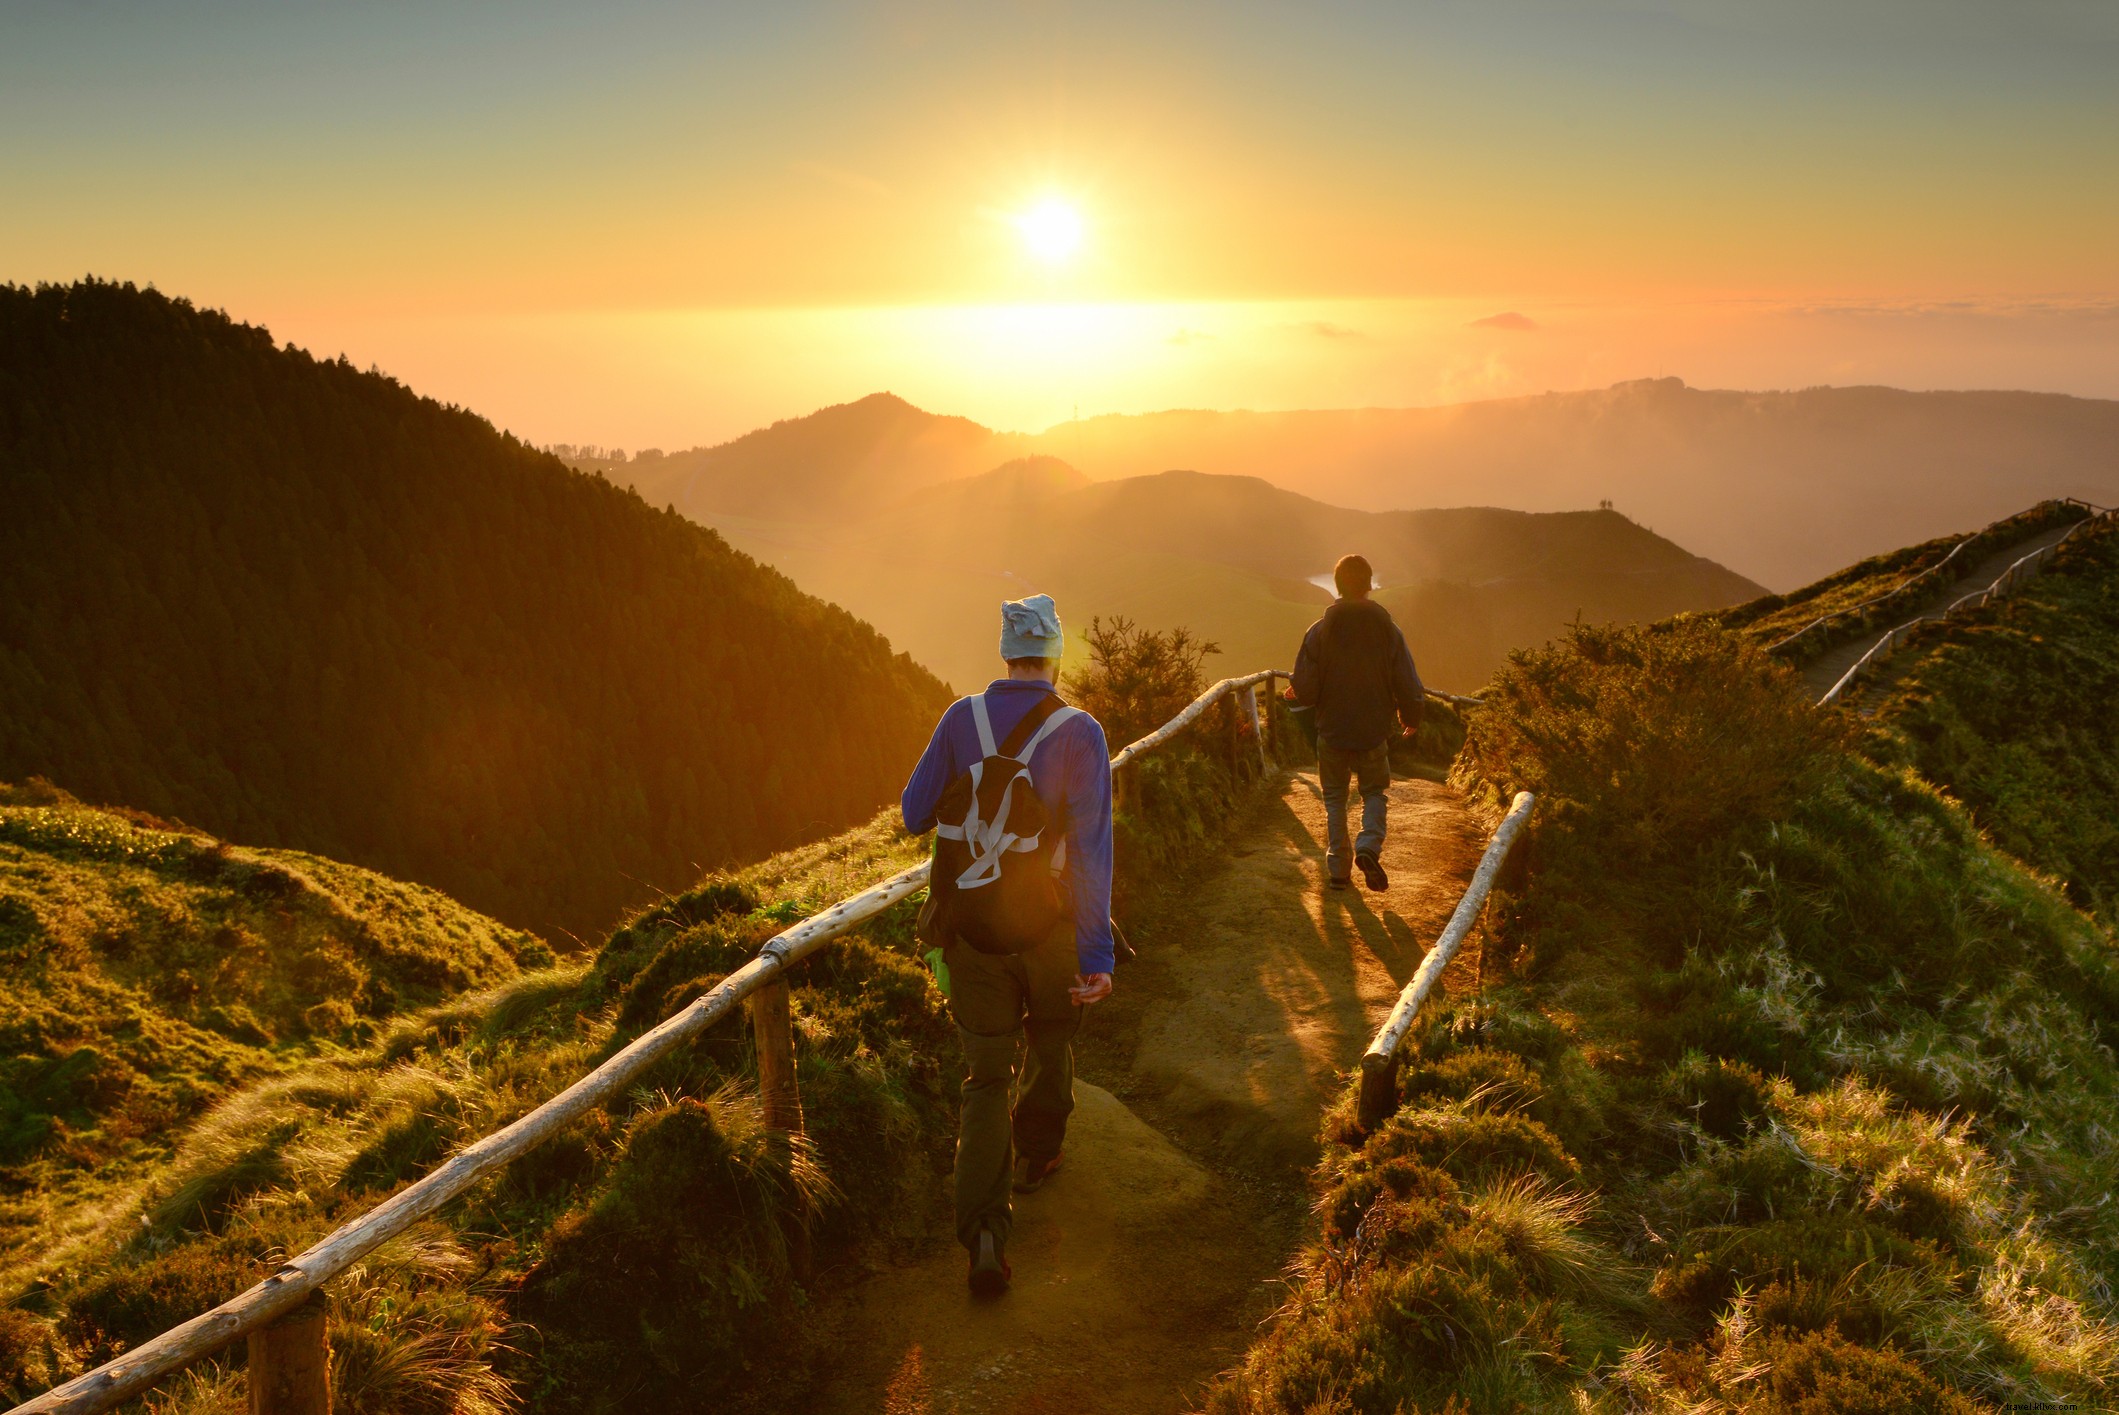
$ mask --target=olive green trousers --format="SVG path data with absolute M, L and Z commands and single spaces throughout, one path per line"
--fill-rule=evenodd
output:
M 1074 926 L 1070 919 L 1033 950 L 1017 955 L 988 955 L 960 943 L 949 944 L 944 956 L 950 979 L 950 1004 L 964 1050 L 967 1072 L 962 1089 L 954 1179 L 957 1232 L 967 1248 L 975 1248 L 981 1231 L 990 1231 L 1004 1248 L 1012 1226 L 1012 1183 L 1016 1152 L 1033 1161 L 1057 1156 L 1074 1103 L 1072 1046 L 1083 1010 L 1070 996 L 1078 970 Z

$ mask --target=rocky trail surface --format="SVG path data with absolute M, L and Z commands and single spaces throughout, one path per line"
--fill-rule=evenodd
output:
M 1119 972 L 1117 994 L 1087 1019 L 1064 1167 L 1039 1193 L 1017 1198 L 1012 1291 L 996 1303 L 975 1302 L 965 1288 L 965 1258 L 943 1221 L 918 1262 L 868 1280 L 831 1314 L 840 1361 L 816 1408 L 834 1415 L 1057 1415 L 1061 1412 L 1173 1412 L 1190 1408 L 1206 1382 L 1237 1359 L 1256 1327 L 1286 1295 L 1280 1279 L 1301 1238 L 1308 1208 L 1301 1170 L 1315 1156 L 1317 1121 L 1460 897 L 1483 845 L 1478 826 L 1450 787 L 1417 780 L 1393 784 L 1387 893 L 1325 888 L 1323 807 L 1314 773 L 1287 773 L 1229 837 L 1222 858 L 1179 883 L 1134 938 L 1142 956 Z M 1454 964 L 1444 986 L 1467 986 L 1476 954 Z

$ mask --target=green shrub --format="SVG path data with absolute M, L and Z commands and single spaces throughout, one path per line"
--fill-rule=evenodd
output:
M 2109 1142 L 2119 1083 L 2107 1033 L 2119 1009 L 2119 949 L 2051 883 L 2000 853 L 1960 806 L 1904 766 L 1865 758 L 1851 718 L 1812 707 L 1792 675 L 1713 624 L 1682 621 L 1650 629 L 1578 629 L 1550 649 L 1514 656 L 1470 718 L 1457 779 L 1492 804 L 1525 787 L 1541 795 L 1531 834 L 1490 907 L 1502 977 L 1479 998 L 1438 998 L 1414 1028 L 1399 1075 L 1400 1112 L 1364 1136 L 1347 1095 L 1325 1120 L 1317 1243 L 1302 1256 L 1294 1298 L 1208 1402 L 1215 1412 L 1579 1408 L 1619 1411 L 1977 1409 L 1981 1400 L 2101 1405 L 2118 1390 L 2119 1156 Z M 2058 736 L 2092 740 L 2053 660 L 2030 676 Z M 2062 759 L 2026 713 L 1981 719 Z M 2066 841 L 2094 846 L 2093 810 L 2069 818 Z M 1984 742 L 1956 758 L 1991 765 L 2016 759 Z M 2074 604 L 2078 632 L 2104 612 Z M 2079 789 L 2104 800 L 2094 767 Z
M 1221 652 L 1217 644 L 1195 640 L 1188 629 L 1150 630 L 1121 615 L 1108 622 L 1095 617 L 1084 635 L 1089 651 L 1089 663 L 1065 677 L 1068 700 L 1092 714 L 1103 727 L 1114 752 L 1166 723 L 1206 688 L 1205 657 Z
M 681 1099 L 635 1120 L 606 1185 L 590 1205 L 553 1228 L 544 1260 L 529 1275 L 519 1305 L 534 1332 L 538 1405 L 552 1411 L 677 1408 L 721 1401 L 754 1356 L 780 1352 L 795 1333 L 787 1229 L 823 1200 L 822 1178 L 803 1153 L 774 1143 L 751 1103 L 725 1092 L 706 1101 Z

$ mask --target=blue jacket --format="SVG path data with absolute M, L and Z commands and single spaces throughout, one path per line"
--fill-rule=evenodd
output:
M 1368 599 L 1339 599 L 1305 635 L 1293 672 L 1292 685 L 1297 703 L 1315 707 L 1319 741 L 1342 751 L 1367 751 L 1390 740 L 1394 715 L 1411 730 L 1418 727 L 1424 706 L 1424 689 L 1403 635 L 1384 607 Z
M 1111 972 L 1115 960 L 1110 918 L 1113 859 L 1111 770 L 1105 734 L 1094 718 L 1083 712 L 1057 727 L 1032 756 L 1030 765 L 1038 794 L 1064 833 L 1066 849 L 1062 881 L 1073 905 L 1079 971 L 1085 975 Z M 901 796 L 901 811 L 906 829 L 916 835 L 934 829 L 937 805 L 948 785 L 982 756 L 969 698 L 954 703 L 944 714 Z M 998 679 L 983 694 L 995 738 L 1004 738 L 1043 695 L 1058 691 L 1050 683 Z

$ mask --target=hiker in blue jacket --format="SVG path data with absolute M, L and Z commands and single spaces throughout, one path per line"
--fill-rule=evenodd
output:
M 1358 554 L 1339 559 L 1333 574 L 1340 597 L 1306 633 L 1293 670 L 1292 693 L 1297 704 L 1314 708 L 1318 742 L 1319 776 L 1327 817 L 1327 874 L 1332 889 L 1349 888 L 1348 791 L 1351 777 L 1363 799 L 1361 829 L 1350 848 L 1370 890 L 1386 891 L 1389 881 L 1380 859 L 1387 823 L 1390 742 L 1395 733 L 1394 715 L 1409 736 L 1419 728 L 1425 691 L 1404 637 L 1386 609 L 1369 598 L 1373 583 L 1371 565 Z
M 916 835 L 937 829 L 936 876 L 922 920 L 922 938 L 940 945 L 950 1003 L 967 1061 L 954 1175 L 957 1231 L 971 1255 L 970 1285 L 985 1297 L 1005 1292 L 1012 1274 L 1005 1253 L 1012 1222 L 1012 1194 L 1037 1191 L 1060 1165 L 1066 1123 L 1074 1105 L 1072 1044 L 1085 1008 L 1111 995 L 1114 954 L 1110 901 L 1113 860 L 1111 775 L 1104 731 L 1090 714 L 1064 705 L 1057 688 L 1064 629 L 1049 595 L 1003 603 L 1000 652 L 1009 674 L 948 708 L 901 795 L 904 826 Z M 1018 887 L 1043 892 L 1043 909 L 1030 909 L 1029 936 L 1013 944 L 995 939 L 1009 930 L 973 913 L 1000 907 Z M 1000 778 L 1020 770 L 1015 799 L 997 803 Z M 1036 850 L 1012 834 L 1040 815 Z M 1019 1048 L 1025 1053 L 1018 1087 L 1014 1068 Z

